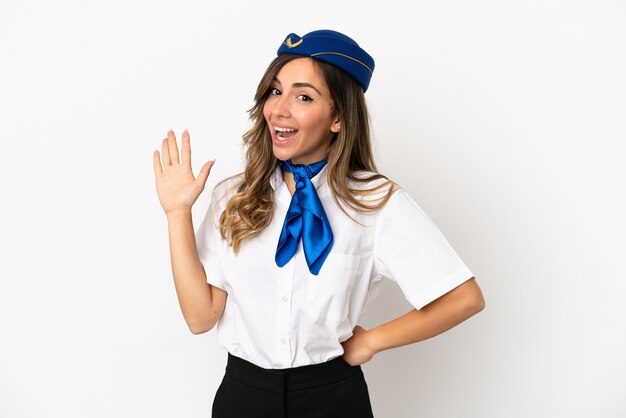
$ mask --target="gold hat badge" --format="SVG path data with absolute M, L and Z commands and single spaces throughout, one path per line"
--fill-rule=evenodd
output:
M 301 39 L 295 43 L 292 43 L 291 38 L 292 37 L 288 37 L 285 41 L 285 45 L 289 48 L 294 48 L 301 44 L 303 41 L 303 39 Z

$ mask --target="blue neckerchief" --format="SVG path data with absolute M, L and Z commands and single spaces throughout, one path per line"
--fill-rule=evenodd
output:
M 329 221 L 313 184 L 310 179 L 318 173 L 326 165 L 327 159 L 309 165 L 293 164 L 288 160 L 281 163 L 281 167 L 285 170 L 293 173 L 296 184 L 296 188 L 286 215 L 277 247 L 275 259 L 277 265 L 282 268 L 294 255 L 298 246 L 298 242 L 302 238 L 303 249 L 309 270 L 314 275 L 318 274 L 333 245 L 333 236 Z

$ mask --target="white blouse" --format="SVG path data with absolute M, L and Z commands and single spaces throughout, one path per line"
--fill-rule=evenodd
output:
M 275 211 L 271 224 L 258 235 L 243 243 L 237 256 L 219 234 L 218 221 L 242 174 L 215 187 L 208 210 L 196 233 L 197 249 L 209 283 L 226 291 L 228 295 L 224 312 L 217 324 L 217 343 L 232 354 L 264 368 L 277 369 L 321 363 L 342 355 L 344 350 L 340 343 L 351 337 L 353 328 L 359 323 L 369 303 L 378 294 L 383 277 L 396 282 L 409 303 L 418 310 L 474 276 L 429 217 L 403 189 L 397 190 L 381 211 L 371 214 L 362 214 L 347 207 L 347 212 L 364 225 L 359 225 L 345 215 L 334 201 L 326 182 L 326 165 L 312 180 L 330 222 L 334 238 L 333 247 L 317 276 L 310 273 L 304 255 L 301 242 L 293 258 L 282 268 L 275 264 L 276 248 L 291 197 L 278 166 L 271 182 L 275 195 Z

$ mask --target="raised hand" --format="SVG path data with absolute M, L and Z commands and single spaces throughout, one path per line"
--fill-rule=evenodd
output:
M 161 204 L 167 216 L 182 211 L 189 211 L 203 190 L 210 172 L 215 160 L 209 161 L 202 166 L 197 178 L 194 178 L 191 166 L 191 156 L 190 137 L 186 128 L 182 135 L 182 161 L 180 160 L 174 132 L 170 129 L 162 143 L 162 165 L 158 149 L 153 152 L 153 160 L 157 192 Z

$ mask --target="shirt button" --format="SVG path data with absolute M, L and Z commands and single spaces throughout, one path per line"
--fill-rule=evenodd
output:
M 285 338 L 281 338 L 281 341 L 283 344 L 286 343 L 286 339 Z
M 286 296 L 282 296 L 281 298 L 283 302 L 286 302 L 288 298 Z

